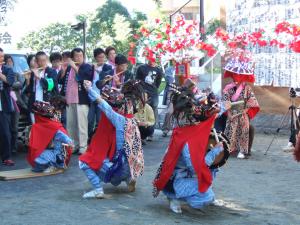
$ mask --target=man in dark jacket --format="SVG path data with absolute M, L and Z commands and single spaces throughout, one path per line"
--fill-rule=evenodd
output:
M 68 66 L 60 78 L 59 82 L 62 86 L 61 94 L 66 97 L 67 106 L 66 110 L 67 124 L 67 130 L 72 140 L 74 140 L 75 148 L 74 154 L 75 153 L 81 154 L 85 152 L 87 148 L 88 132 L 88 114 L 90 101 L 89 100 L 88 94 L 83 85 L 83 81 L 86 80 L 93 81 L 93 69 L 91 65 L 84 62 L 84 51 L 80 48 L 74 48 L 71 53 L 71 59 Z
M 4 52 L 0 47 L 0 149 L 2 161 L 3 165 L 9 166 L 13 166 L 14 162 L 11 159 L 11 129 L 10 125 L 11 119 L 11 114 L 13 111 L 13 107 L 11 99 L 10 94 L 11 87 L 15 80 L 13 70 L 10 68 L 4 65 Z
M 5 55 L 4 60 L 6 66 L 11 68 L 13 70 L 15 79 L 13 85 L 12 83 L 10 95 L 12 99 L 13 107 L 14 110 L 11 114 L 11 125 L 12 145 L 12 153 L 16 153 L 18 148 L 18 132 L 20 115 L 20 111 L 23 110 L 23 111 L 27 109 L 27 105 L 26 104 L 23 100 L 21 96 L 21 92 L 24 82 L 25 79 L 23 75 L 15 72 L 14 69 L 14 61 L 11 55 Z
M 96 62 L 96 63 L 93 67 L 93 84 L 92 88 L 99 94 L 100 94 L 100 90 L 97 86 L 97 82 L 101 79 L 101 74 L 113 74 L 113 69 L 111 65 L 105 63 L 106 58 L 105 53 L 105 51 L 101 48 L 96 48 L 94 51 L 94 58 Z M 89 137 L 91 137 L 95 128 L 95 121 L 97 127 L 100 117 L 100 110 L 96 103 L 92 102 L 89 109 L 88 122 L 88 127 Z
M 54 69 L 56 71 L 57 75 L 57 80 L 60 75 L 63 64 L 62 63 L 62 55 L 58 52 L 55 52 L 51 53 L 49 60 L 50 59 L 51 66 L 52 64 L 52 69 Z
M 133 79 L 133 75 L 128 69 L 128 62 L 127 58 L 123 55 L 122 54 L 118 54 L 115 58 L 115 68 L 113 71 L 109 71 L 103 72 L 100 74 L 100 78 L 98 83 L 97 84 L 98 88 L 102 89 L 105 85 L 107 85 L 114 88 L 121 89 L 124 83 L 132 79 Z
M 56 71 L 48 66 L 48 58 L 45 52 L 40 51 L 36 53 L 35 57 L 38 68 L 36 69 L 32 69 L 31 76 L 25 78 L 27 79 L 26 84 L 25 94 L 29 95 L 28 110 L 31 111 L 34 102 L 36 101 L 40 101 L 49 102 L 50 98 L 58 92 L 57 79 L 57 75 Z M 33 122 L 35 121 L 31 115 L 32 121 Z

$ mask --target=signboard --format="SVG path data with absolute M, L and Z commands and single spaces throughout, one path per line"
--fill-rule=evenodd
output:
M 9 17 L 13 10 L 14 6 L 14 5 L 16 2 L 16 0 L 0 0 L 0 43 L 1 47 L 5 46 L 6 45 L 11 45 L 12 43 L 12 36 L 10 32 L 8 30 L 9 21 Z
M 11 40 L 12 36 L 7 32 L 3 32 L 5 33 L 0 33 L 0 45 L 5 44 L 3 45 L 7 44 L 11 44 Z
M 235 0 L 234 4 L 227 6 L 226 20 L 227 26 L 227 31 L 231 33 L 237 33 L 245 31 L 247 32 L 251 32 L 261 28 L 267 31 L 272 31 L 277 23 L 284 21 L 287 21 L 291 23 L 300 24 L 300 0 Z M 264 47 L 257 47 L 259 46 L 249 49 L 254 53 L 253 56 L 256 61 L 255 76 L 256 74 L 256 85 L 272 85 L 279 87 L 300 87 L 300 54 L 294 53 L 287 49 L 279 49 L 275 47 L 268 46 Z

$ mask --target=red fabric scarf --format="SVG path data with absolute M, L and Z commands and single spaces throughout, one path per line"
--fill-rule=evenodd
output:
M 89 165 L 90 168 L 96 171 L 98 171 L 102 166 L 103 162 L 105 158 L 109 158 L 111 161 L 116 151 L 116 130 L 112 123 L 109 120 L 104 113 L 101 113 L 101 118 L 98 124 L 98 127 L 92 139 L 90 144 L 87 149 L 86 152 L 79 157 L 79 160 Z M 132 118 L 134 116 L 132 115 L 127 115 L 124 117 L 128 118 Z
M 192 164 L 193 166 L 198 178 L 198 188 L 200 192 L 205 192 L 210 186 L 212 182 L 212 176 L 208 167 L 205 162 L 206 149 L 208 144 L 208 140 L 210 133 L 215 117 L 213 116 L 207 120 L 197 125 L 183 127 L 174 129 L 170 142 L 168 150 L 164 157 L 163 162 L 162 168 L 159 176 L 154 182 L 154 186 L 159 190 L 163 190 L 173 173 L 175 167 L 183 149 L 185 144 L 188 143 Z
M 252 107 L 248 109 L 247 114 L 248 114 L 250 119 L 253 119 L 260 110 L 260 108 L 258 107 Z
M 57 131 L 59 130 L 65 134 L 68 132 L 64 129 L 63 125 L 59 122 L 54 121 L 48 118 L 35 114 L 35 120 L 36 122 L 32 125 L 30 137 L 29 142 L 29 149 L 27 157 L 27 160 L 33 168 L 35 164 L 34 160 L 41 155 L 41 154 L 47 147 L 53 139 Z M 67 156 L 66 163 L 68 166 L 72 152 L 72 148 L 67 148 L 68 153 Z
M 224 74 L 224 78 L 232 78 L 234 81 L 239 82 L 248 82 L 253 83 L 255 82 L 255 78 L 254 74 L 239 74 L 225 70 Z

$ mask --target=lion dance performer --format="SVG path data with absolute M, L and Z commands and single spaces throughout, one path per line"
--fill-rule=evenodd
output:
M 84 194 L 83 198 L 104 198 L 103 183 L 110 183 L 117 186 L 124 180 L 127 184 L 129 192 L 135 191 L 135 186 L 137 178 L 142 175 L 144 168 L 144 162 L 141 139 L 139 129 L 137 122 L 134 118 L 134 115 L 137 111 L 136 106 L 145 104 L 143 97 L 144 95 L 142 87 L 139 82 L 133 81 L 129 81 L 122 86 L 121 93 L 116 89 L 102 90 L 102 97 L 93 90 L 90 82 L 85 81 L 85 86 L 92 101 L 97 101 L 99 107 L 101 111 L 101 117 L 96 131 L 86 152 L 79 159 L 79 167 L 86 175 L 94 189 Z
M 209 103 L 200 102 L 192 91 L 184 86 L 174 91 L 171 98 L 174 109 L 172 117 L 175 125 L 168 148 L 163 159 L 153 183 L 154 187 L 153 194 L 156 198 L 161 190 L 167 197 L 170 203 L 170 209 L 176 213 L 181 213 L 180 201 L 187 202 L 191 207 L 199 209 L 213 202 L 214 200 L 214 193 L 212 189 L 212 182 L 218 169 L 209 169 L 216 157 L 223 151 L 223 147 L 222 143 L 217 144 L 208 151 L 207 150 L 209 136 L 217 113 L 221 109 L 213 106 Z
M 48 173 L 53 172 L 59 169 L 66 169 L 70 160 L 72 152 L 73 142 L 68 135 L 61 122 L 61 113 L 65 106 L 66 105 L 65 100 L 62 96 L 57 95 L 51 98 L 49 103 L 36 101 L 33 105 L 33 110 L 35 118 L 36 123 L 32 125 L 29 142 L 29 151 L 27 157 L 28 162 L 33 168 L 32 170 L 35 172 L 43 172 Z
M 260 110 L 258 102 L 249 84 L 248 83 L 255 83 L 254 68 L 254 64 L 250 51 L 238 48 L 229 52 L 229 58 L 224 68 L 225 71 L 224 78 L 231 78 L 233 81 L 224 87 L 223 93 L 223 100 L 232 102 L 232 104 L 240 102 L 242 104 L 236 104 L 236 107 L 232 107 L 227 113 L 227 120 L 224 134 L 230 139 L 230 152 L 238 152 L 237 158 L 244 159 L 249 155 L 249 134 L 250 120 L 253 119 Z

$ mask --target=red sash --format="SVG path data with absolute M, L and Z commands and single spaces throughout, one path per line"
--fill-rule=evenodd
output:
M 28 161 L 30 165 L 34 167 L 34 160 L 46 149 L 49 144 L 53 139 L 57 131 L 59 130 L 66 134 L 67 134 L 67 132 L 64 128 L 62 124 L 59 122 L 54 121 L 48 118 L 35 114 L 35 124 L 32 125 L 30 137 L 29 142 L 29 149 L 27 157 L 27 161 Z M 69 163 L 72 152 L 72 148 L 68 147 L 70 148 L 67 148 L 68 154 L 67 153 L 66 164 L 68 164 Z

